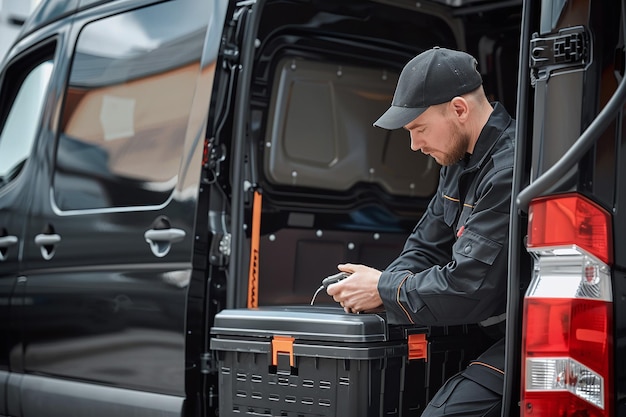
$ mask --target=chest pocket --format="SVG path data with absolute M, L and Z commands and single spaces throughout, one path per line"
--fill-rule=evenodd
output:
M 462 204 L 458 201 L 444 195 L 444 220 L 447 225 L 457 231 L 461 226 L 465 224 L 468 218 L 471 214 L 473 210 L 473 205 L 467 204 Z M 459 210 L 461 211 L 459 215 Z
M 450 227 L 453 228 L 458 217 L 460 204 L 458 200 L 448 196 L 444 194 L 443 203 L 443 215 L 445 223 Z

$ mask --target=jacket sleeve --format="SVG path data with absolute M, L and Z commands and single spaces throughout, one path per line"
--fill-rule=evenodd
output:
M 488 178 L 483 178 L 477 188 L 477 201 L 465 223 L 462 235 L 457 239 L 452 231 L 443 220 L 442 199 L 440 195 L 434 198 L 427 211 L 409 238 L 401 255 L 381 275 L 378 287 L 390 323 L 410 323 L 426 325 L 445 325 L 477 323 L 493 315 L 503 312 L 506 299 L 508 256 L 508 231 L 511 193 L 512 167 L 508 166 L 492 173 Z
M 387 267 L 385 271 L 408 271 L 414 273 L 420 272 L 434 265 L 446 264 L 450 259 L 450 254 L 454 239 L 453 233 L 444 220 L 444 211 L 442 198 L 443 192 L 442 188 L 447 167 L 443 167 L 440 172 L 439 185 L 435 197 L 431 199 L 426 211 L 417 224 L 405 243 L 402 253 Z

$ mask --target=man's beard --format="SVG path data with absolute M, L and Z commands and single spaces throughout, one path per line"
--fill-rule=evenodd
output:
M 469 146 L 469 137 L 461 132 L 458 126 L 451 124 L 451 148 L 448 153 L 443 155 L 442 160 L 437 161 L 440 165 L 445 166 L 453 165 L 463 159 L 465 156 Z

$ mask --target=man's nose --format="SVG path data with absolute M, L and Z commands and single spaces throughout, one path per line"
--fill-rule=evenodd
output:
M 412 132 L 410 135 L 410 147 L 412 151 L 419 151 L 423 146 L 423 142 L 418 139 Z

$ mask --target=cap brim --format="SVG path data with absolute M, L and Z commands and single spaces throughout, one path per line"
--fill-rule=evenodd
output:
M 416 108 L 400 107 L 392 105 L 373 125 L 384 129 L 393 130 L 401 128 L 408 124 L 423 113 L 428 108 Z

